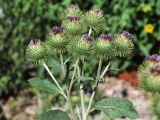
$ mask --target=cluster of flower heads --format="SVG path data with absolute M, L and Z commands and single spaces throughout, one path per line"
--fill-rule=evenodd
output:
M 160 88 L 159 90 L 160 86 L 160 55 L 155 54 L 150 56 L 149 56 L 145 62 L 139 67 L 139 71 L 140 81 L 142 88 L 143 88 L 147 91 L 152 92 L 160 92 Z
M 29 44 L 29 46 L 27 49 L 27 59 L 33 63 L 41 63 L 45 61 L 47 56 L 55 54 L 62 54 L 67 51 L 70 55 L 72 55 L 76 57 L 82 57 L 95 56 L 96 58 L 111 59 L 117 56 L 121 57 L 125 57 L 129 56 L 132 52 L 133 49 L 132 36 L 131 34 L 125 31 L 113 35 L 109 34 L 104 34 L 103 32 L 103 28 L 105 23 L 105 19 L 101 10 L 97 9 L 91 10 L 85 13 L 82 12 L 77 6 L 73 5 L 69 6 L 64 12 L 61 17 L 62 21 L 62 23 L 61 27 L 55 26 L 52 30 L 47 36 L 45 42 L 34 42 L 34 44 Z M 33 40 L 31 40 L 31 43 L 33 43 Z

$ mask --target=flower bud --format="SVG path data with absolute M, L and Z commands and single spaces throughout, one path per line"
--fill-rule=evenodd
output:
M 32 39 L 29 43 L 28 47 L 26 51 L 26 56 L 28 60 L 32 63 L 36 65 L 41 63 L 45 61 L 47 56 L 47 54 L 46 50 L 44 46 L 41 42 L 41 41 L 36 39 Z
M 93 46 L 94 48 L 94 53 L 97 57 L 98 58 L 110 59 L 114 57 L 115 53 L 115 50 L 111 42 L 112 40 L 112 35 L 110 34 L 101 34 L 99 38 L 95 41 Z
M 71 44 L 71 52 L 72 52 L 74 56 L 80 57 L 84 56 L 82 57 L 87 57 L 88 56 L 91 49 L 91 37 L 89 35 L 85 34 L 80 37 L 76 37 L 75 42 L 74 40 Z
M 65 31 L 72 35 L 79 35 L 85 32 L 86 32 L 87 28 L 87 27 L 84 23 L 83 19 L 79 18 L 81 17 L 73 16 L 68 16 L 68 18 L 62 22 L 62 26 L 64 27 Z
M 132 35 L 129 33 L 125 31 L 124 31 L 120 33 L 115 35 L 114 36 L 113 44 L 116 50 L 117 57 L 118 56 L 123 57 L 127 57 L 128 56 L 132 53 L 133 49 L 134 46 L 131 37 L 132 39 Z
M 153 55 L 149 56 L 147 60 L 139 67 L 139 73 L 140 83 L 141 87 L 147 91 L 152 92 L 160 92 L 160 88 L 159 90 L 160 86 L 160 64 L 159 60 L 158 60 L 160 56 L 158 55 Z
M 105 22 L 105 20 L 103 16 L 103 12 L 101 10 L 97 9 L 93 10 L 92 10 L 88 12 L 87 12 L 84 18 L 85 21 L 87 26 L 93 29 L 97 32 L 99 32 L 103 29 Z
M 63 18 L 66 18 L 70 16 L 76 16 L 80 17 L 82 14 L 82 13 L 78 7 L 79 6 L 73 5 L 71 5 L 71 6 L 67 8 L 64 12 L 64 14 Z
M 64 32 L 63 28 L 57 26 L 53 27 L 52 31 L 47 37 L 47 43 L 46 41 L 48 49 L 53 52 L 57 52 L 60 53 L 64 52 L 69 41 L 67 39 L 64 33 Z

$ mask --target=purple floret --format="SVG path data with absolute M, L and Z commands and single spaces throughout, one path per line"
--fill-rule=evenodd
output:
M 150 68 L 150 72 L 156 75 L 159 75 L 160 73 L 160 65 L 155 65 L 157 66 L 154 66 Z
M 78 21 L 80 18 L 76 16 L 68 16 L 68 18 L 71 22 L 74 21 Z
M 90 42 L 88 41 L 91 41 L 91 36 L 87 35 L 89 34 L 86 34 L 82 35 L 82 40 Z
M 112 35 L 110 34 L 101 34 L 99 38 L 106 41 L 108 40 L 112 40 Z
M 37 44 L 38 40 L 34 38 L 32 38 L 29 43 L 28 46 L 29 47 L 35 46 Z
M 98 16 L 101 15 L 102 15 L 102 11 L 99 9 L 95 9 L 90 11 L 92 12 L 90 13 L 93 13 Z
M 156 54 L 149 56 L 148 59 L 149 61 L 160 62 L 160 56 Z
M 133 34 L 128 33 L 130 32 L 124 31 L 120 33 L 128 39 L 131 40 L 133 36 L 131 35 Z
M 52 28 L 53 33 L 56 34 L 62 34 L 63 32 L 63 28 L 56 26 Z

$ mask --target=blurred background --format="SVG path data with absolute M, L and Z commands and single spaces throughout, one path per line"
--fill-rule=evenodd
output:
M 119 84 L 122 84 L 123 88 L 122 92 L 125 96 L 127 87 L 123 86 L 124 81 L 132 87 L 136 90 L 138 85 L 137 72 L 136 72 L 138 67 L 147 56 L 154 53 L 160 53 L 160 0 L 92 0 L 26 0 L 0 0 L 0 120 L 8 120 L 6 119 L 21 120 L 20 115 L 26 112 L 23 116 L 23 120 L 25 115 L 35 116 L 30 118 L 28 116 L 27 120 L 34 120 L 38 110 L 36 106 L 41 106 L 41 101 L 36 97 L 43 99 L 47 97 L 46 103 L 46 107 L 50 105 L 52 101 L 51 100 L 53 96 L 44 95 L 40 96 L 37 91 L 32 88 L 26 81 L 31 77 L 36 75 L 44 78 L 44 69 L 40 67 L 36 68 L 31 65 L 26 61 L 25 54 L 25 50 L 29 41 L 33 37 L 40 38 L 41 40 L 45 40 L 45 36 L 51 28 L 55 25 L 60 25 L 60 22 L 58 18 L 63 10 L 67 7 L 72 4 L 77 4 L 83 11 L 88 10 L 93 8 L 97 8 L 101 9 L 104 13 L 106 21 L 105 33 L 116 33 L 125 30 L 133 34 L 133 39 L 135 46 L 135 50 L 132 56 L 126 59 L 117 59 L 113 61 L 112 66 L 121 70 L 112 70 L 109 75 L 115 81 L 118 79 Z M 104 91 L 106 86 L 102 85 L 100 90 Z M 112 82 L 113 86 L 116 86 L 117 82 Z M 96 61 L 91 61 L 91 65 L 86 66 L 88 67 L 90 66 Z M 134 93 L 137 94 L 142 94 L 140 93 Z M 24 106 L 29 106 L 27 108 Z M 93 71 L 89 71 L 90 73 Z M 109 93 L 105 93 L 108 95 Z M 17 114 L 19 115 L 17 118 Z

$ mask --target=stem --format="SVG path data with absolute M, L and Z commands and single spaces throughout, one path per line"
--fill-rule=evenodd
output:
M 80 112 L 78 106 L 76 106 L 76 109 L 79 120 L 83 120 L 81 118 Z
M 64 64 L 63 55 L 61 53 L 60 55 L 61 67 L 63 75 L 64 77 L 65 75 L 65 71 Z
M 71 113 L 73 120 L 77 120 L 76 119 L 73 109 L 70 99 L 70 93 L 74 82 L 74 78 L 76 73 L 76 71 L 79 61 L 79 57 L 76 61 L 74 68 L 74 70 L 72 76 L 71 83 L 70 81 L 69 89 L 67 93 L 67 101 L 69 105 Z
M 102 58 L 100 58 L 98 67 L 97 74 L 97 79 L 101 78 L 100 77 L 100 75 L 102 67 Z
M 101 78 L 103 78 L 105 74 L 108 70 L 111 63 L 108 63 L 108 64 L 105 68 L 100 77 Z
M 43 63 L 43 65 L 53 80 L 55 84 L 56 84 L 59 89 L 61 93 L 67 101 L 67 97 L 63 90 L 55 78 L 46 64 L 47 63 Z
M 72 73 L 72 77 L 69 87 L 69 91 L 68 91 L 70 95 L 70 93 L 74 82 L 74 78 L 76 73 L 76 71 L 79 61 L 79 57 L 76 61 L 74 68 L 73 75 Z
M 85 109 L 84 100 L 84 96 L 83 83 L 80 83 L 80 95 L 81 101 L 82 115 L 82 120 L 84 120 L 85 116 Z M 84 72 L 83 67 L 81 68 L 82 70 L 81 69 L 82 74 L 81 72 L 80 74 L 80 68 L 78 64 L 77 69 L 78 74 L 79 78 L 81 75 L 83 78 Z
M 88 34 L 88 36 L 90 36 L 92 31 L 92 28 L 90 28 Z
M 74 120 L 76 120 L 76 117 L 74 113 L 72 105 L 70 99 L 70 95 L 68 93 L 67 97 L 67 101 L 69 105 L 69 110 L 70 108 L 71 115 L 73 119 Z
M 94 98 L 96 91 L 94 90 L 91 97 L 87 110 L 84 120 L 86 120 L 89 112 Z
M 91 106 L 96 92 L 97 86 L 98 88 L 99 78 L 96 82 L 96 85 L 93 92 L 92 93 L 91 97 L 87 110 L 85 117 L 85 119 L 83 120 L 86 120 L 89 112 L 90 112 Z M 111 63 L 109 63 L 104 70 L 100 76 L 99 74 L 100 78 L 103 78 L 104 75 L 108 70 Z M 96 73 L 100 74 L 100 72 L 99 72 L 101 69 L 100 65 L 101 67 L 102 65 L 102 59 L 100 59 L 99 64 L 98 71 L 97 69 L 98 72 Z
M 82 113 L 82 119 L 84 120 L 85 116 L 85 111 L 84 98 L 83 85 L 83 83 L 81 83 L 80 86 L 80 93 L 81 101 Z

